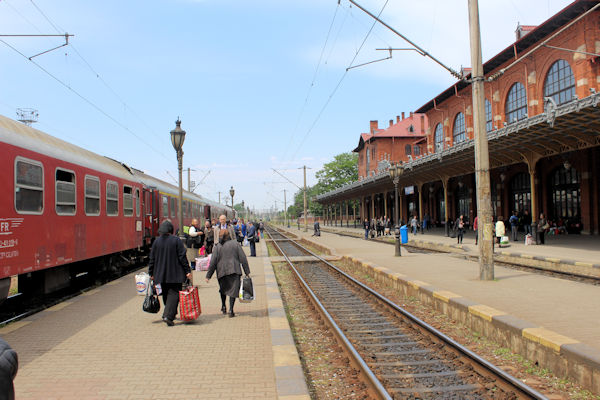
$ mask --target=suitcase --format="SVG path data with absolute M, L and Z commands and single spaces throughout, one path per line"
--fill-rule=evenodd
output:
M 200 316 L 201 312 L 201 307 L 198 292 L 198 287 L 188 286 L 185 289 L 179 292 L 180 308 L 179 312 L 180 320 L 186 322 L 195 320 Z

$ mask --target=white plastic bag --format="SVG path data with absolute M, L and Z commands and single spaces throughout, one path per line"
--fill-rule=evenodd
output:
M 150 277 L 147 272 L 143 272 L 135 275 L 136 289 L 138 295 L 145 296 L 149 284 L 150 278 Z
M 243 246 L 248 246 L 249 244 L 248 240 L 245 236 L 243 242 Z
M 527 234 L 525 237 L 525 245 L 533 245 L 533 239 L 531 234 Z

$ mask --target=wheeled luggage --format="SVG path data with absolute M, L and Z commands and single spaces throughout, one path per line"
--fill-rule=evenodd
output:
M 198 292 L 198 288 L 189 285 L 187 282 L 184 286 L 184 290 L 179 291 L 180 308 L 179 313 L 181 321 L 187 322 L 196 320 L 200 316 L 201 312 L 201 307 Z

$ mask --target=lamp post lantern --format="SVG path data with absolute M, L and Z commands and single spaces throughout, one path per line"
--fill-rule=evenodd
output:
M 242 205 L 242 209 L 241 214 L 242 212 L 242 217 L 245 219 L 247 219 L 247 217 L 245 213 L 245 204 L 244 200 L 242 200 L 241 205 Z
M 229 192 L 231 197 L 232 202 L 232 206 L 233 218 L 235 218 L 234 200 L 234 197 L 235 191 L 233 187 L 232 185 Z
M 181 122 L 178 117 L 175 129 L 170 132 L 172 145 L 175 150 L 177 154 L 178 165 L 179 179 L 179 197 L 178 201 L 179 219 L 178 224 L 179 236 L 183 238 L 183 208 L 182 204 L 183 200 L 182 173 L 182 166 L 183 152 L 182 148 L 185 138 L 186 132 L 180 128 Z
M 393 182 L 395 190 L 395 205 L 394 209 L 395 229 L 395 256 L 401 256 L 400 231 L 399 213 L 398 196 L 398 186 L 400 175 L 402 175 L 404 171 L 402 166 L 399 162 L 389 167 L 389 175 Z

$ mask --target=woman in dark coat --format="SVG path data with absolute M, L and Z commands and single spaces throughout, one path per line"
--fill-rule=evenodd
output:
M 206 276 L 206 281 L 208 283 L 216 269 L 219 284 L 222 306 L 221 310 L 223 314 L 227 313 L 225 302 L 226 296 L 229 296 L 229 318 L 236 316 L 233 310 L 235 301 L 239 294 L 242 271 L 240 265 L 243 267 L 244 273 L 248 276 L 250 272 L 247 258 L 241 247 L 235 240 L 231 240 L 229 230 L 220 230 L 220 243 L 214 247 L 212 256 Z
M 212 254 L 213 247 L 214 243 L 214 235 L 215 231 L 212 227 L 211 223 L 208 219 L 207 221 L 206 219 L 204 228 L 203 228 L 205 240 L 205 244 L 206 254 Z
M 155 240 L 151 248 L 149 264 L 149 274 L 154 283 L 161 285 L 164 307 L 162 320 L 169 326 L 173 326 L 179 302 L 179 292 L 182 288 L 182 284 L 187 278 L 191 280 L 191 270 L 186 255 L 186 249 L 181 240 L 176 236 L 172 235 L 174 229 L 172 224 L 169 220 L 165 220 L 160 226 L 158 232 L 161 236 Z

